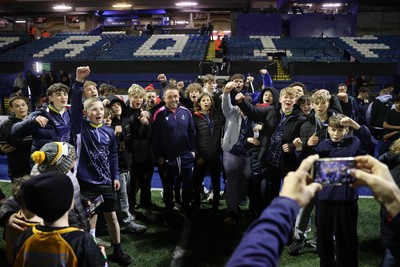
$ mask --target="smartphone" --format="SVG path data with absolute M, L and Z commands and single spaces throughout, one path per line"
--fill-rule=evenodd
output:
M 99 206 L 104 202 L 104 199 L 102 195 L 98 195 L 100 196 L 96 197 L 86 209 L 87 216 L 89 217 L 94 214 L 95 209 Z
M 354 183 L 355 179 L 350 175 L 350 169 L 355 168 L 355 159 L 352 157 L 340 157 L 338 158 L 321 158 L 315 162 L 311 171 L 311 175 L 313 179 L 313 181 L 319 183 L 323 185 L 346 185 Z

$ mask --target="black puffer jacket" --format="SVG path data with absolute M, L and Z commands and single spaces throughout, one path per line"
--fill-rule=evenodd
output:
M 33 112 L 27 117 L 29 118 L 12 125 L 12 135 L 19 139 L 23 139 L 30 135 L 33 137 L 31 152 L 35 151 L 40 150 L 41 147 L 46 144 L 53 141 L 67 142 L 70 143 L 70 108 L 66 107 L 66 112 L 62 115 L 56 112 L 51 109 L 49 104 L 45 104 Z M 37 116 L 44 116 L 49 120 L 45 127 L 40 127 L 35 120 Z
M 10 115 L 8 119 L 1 124 L 0 131 L 0 139 L 17 148 L 15 150 L 7 154 L 8 172 L 8 176 L 12 178 L 18 178 L 29 174 L 31 169 L 31 164 L 30 160 L 31 152 L 32 140 L 32 136 L 27 136 L 23 139 L 18 139 L 15 135 L 11 135 L 11 129 L 13 125 L 17 123 L 23 121 L 13 115 Z
M 128 124 L 124 126 L 124 131 L 126 134 L 125 144 L 128 151 L 132 153 L 132 162 L 135 163 L 142 162 L 148 160 L 152 160 L 153 158 L 152 150 L 151 145 L 151 135 L 152 127 L 151 120 L 149 120 L 149 125 L 143 125 L 140 121 L 140 115 L 142 111 L 141 109 L 133 109 L 130 107 L 128 107 Z
M 261 104 L 263 103 L 263 95 L 264 95 L 266 91 L 270 91 L 272 93 L 274 101 L 272 104 L 269 105 L 273 105 L 277 107 L 279 106 L 279 94 L 278 90 L 273 87 L 265 87 L 261 92 L 259 96 L 258 103 Z
M 389 214 L 383 206 L 381 206 L 381 240 L 383 247 L 387 248 L 394 247 L 400 247 L 400 223 L 390 223 L 387 219 Z M 383 163 L 387 164 L 396 183 L 400 188 L 400 154 L 393 154 L 389 152 L 379 158 Z
M 262 143 L 262 147 L 260 152 L 259 159 L 264 159 L 265 153 L 268 153 L 267 149 L 269 148 L 272 134 L 274 133 L 282 117 L 280 110 L 274 106 L 266 107 L 255 107 L 246 101 L 244 101 L 238 105 L 243 112 L 245 114 L 253 121 L 257 123 L 259 122 L 264 123 L 262 134 L 263 132 L 265 140 Z M 289 143 L 294 152 L 294 148 L 292 142 L 295 138 L 300 136 L 300 126 L 304 123 L 305 119 L 300 110 L 294 109 L 287 119 L 283 131 L 282 144 Z M 295 154 L 292 152 L 290 153 L 283 153 L 283 173 L 294 170 L 298 167 L 298 165 Z
M 195 112 L 193 116 L 196 127 L 197 139 L 197 151 L 196 158 L 203 158 L 207 160 L 212 159 L 218 158 L 221 152 L 221 147 L 222 127 L 224 124 L 224 118 L 223 114 L 221 110 L 214 109 L 214 110 L 208 114 L 211 120 L 209 124 L 205 115 L 199 112 Z
M 126 105 L 123 100 L 121 100 L 118 96 L 114 95 L 109 95 L 107 98 L 110 102 L 107 107 L 111 109 L 112 105 L 117 102 L 120 103 L 122 112 L 120 118 L 115 116 L 112 120 L 111 127 L 115 130 L 116 126 L 121 126 L 123 130 L 122 133 L 116 136 L 118 144 L 118 165 L 120 173 L 126 172 L 130 170 L 131 166 L 132 158 L 132 154 L 126 149 L 125 142 L 127 133 L 126 132 L 128 127 L 129 129 L 128 123 L 129 125 L 128 118 L 128 109 Z
M 323 125 L 321 122 L 316 119 L 314 109 L 307 117 L 307 119 L 301 127 L 300 133 L 300 137 L 304 148 L 308 149 L 307 152 L 311 152 L 309 151 L 313 148 L 307 148 L 307 140 L 311 137 L 315 132 L 319 138 L 319 141 L 329 138 L 327 131 L 327 125 Z M 339 99 L 333 95 L 330 100 L 330 104 L 328 110 L 328 118 L 335 114 L 342 114 L 342 109 L 340 105 Z

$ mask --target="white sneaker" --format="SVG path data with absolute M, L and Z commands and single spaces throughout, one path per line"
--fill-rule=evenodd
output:
M 143 213 L 143 214 L 149 221 L 153 221 L 156 220 L 156 216 L 151 209 L 145 209 Z
M 213 191 L 210 190 L 209 197 L 208 195 L 207 202 L 212 203 L 213 201 L 214 196 Z
M 203 188 L 200 193 L 200 199 L 203 200 L 207 199 L 209 190 L 204 186 L 203 187 Z

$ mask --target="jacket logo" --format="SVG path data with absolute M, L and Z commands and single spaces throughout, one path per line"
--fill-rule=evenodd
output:
M 185 120 L 185 116 L 186 115 L 182 114 L 181 119 L 184 120 Z

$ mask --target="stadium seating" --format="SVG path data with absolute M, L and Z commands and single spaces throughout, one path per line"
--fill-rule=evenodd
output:
M 201 60 L 204 58 L 208 43 L 208 37 L 195 34 L 191 35 L 168 35 L 136 36 L 128 36 L 120 32 L 115 32 L 99 35 L 77 34 L 68 34 L 62 33 L 58 34 L 52 38 L 43 38 L 26 44 L 1 54 L 0 60 L 6 61 L 10 60 L 21 61 L 37 59 L 53 61 L 60 60 L 90 60 L 94 61 L 115 60 L 158 60 L 162 59 L 167 60 Z
M 14 47 L 16 47 L 28 42 L 29 38 L 27 34 L 25 33 L 19 33 L 21 34 L 15 33 L 3 33 L 1 34 L 0 35 L 0 53 L 8 50 Z
M 33 58 L 51 61 L 78 61 L 82 60 L 101 61 L 164 60 L 203 60 L 205 56 L 209 42 L 208 37 L 195 34 L 168 34 L 145 36 L 127 36 L 124 31 L 115 31 L 113 32 L 105 32 L 100 35 L 92 35 L 88 33 L 60 33 L 51 38 L 44 38 L 31 42 L 27 42 L 26 36 L 16 34 L 8 36 L 0 35 L 0 61 L 27 61 Z M 225 38 L 228 44 L 230 61 L 271 61 L 275 57 L 281 58 L 284 64 L 293 61 L 305 61 L 342 62 L 349 61 L 349 55 L 361 62 L 400 62 L 400 36 L 379 36 L 367 35 L 359 37 L 336 37 L 332 38 L 314 37 L 293 37 L 265 36 L 233 37 Z

